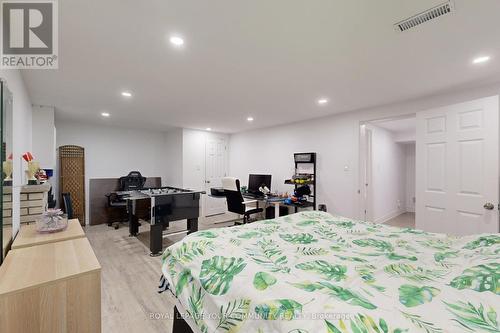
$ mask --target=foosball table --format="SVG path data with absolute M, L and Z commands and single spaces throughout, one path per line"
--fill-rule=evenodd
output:
M 127 205 L 129 217 L 129 230 L 131 236 L 138 236 L 140 224 L 136 211 L 136 205 L 139 200 L 150 200 L 150 220 L 146 222 L 150 222 L 150 250 L 152 256 L 160 255 L 162 251 L 162 241 L 164 237 L 170 236 L 182 233 L 191 233 L 198 230 L 198 218 L 200 214 L 200 198 L 204 191 L 197 191 L 172 187 L 162 187 L 158 188 L 152 188 L 130 191 L 117 192 L 117 194 L 127 200 Z M 172 221 L 187 220 L 187 226 L 186 230 L 162 234 Z

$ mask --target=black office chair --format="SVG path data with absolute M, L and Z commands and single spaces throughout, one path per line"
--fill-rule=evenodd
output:
M 236 213 L 243 216 L 243 223 L 248 223 L 251 215 L 263 212 L 263 208 L 255 208 L 247 207 L 247 204 L 259 202 L 256 200 L 249 200 L 245 201 L 241 193 L 240 188 L 240 182 L 238 179 L 231 177 L 223 177 L 222 180 L 222 184 L 224 189 L 224 193 L 227 201 L 228 211 L 231 212 Z
M 146 178 L 142 176 L 140 172 L 138 171 L 132 171 L 126 176 L 122 177 L 121 176 L 119 180 L 120 184 L 120 190 L 122 191 L 137 190 L 143 189 L 146 181 Z
M 73 219 L 73 211 L 71 197 L 70 193 L 66 192 L 61 194 L 64 207 L 63 207 L 68 219 Z
M 108 226 L 114 226 L 115 229 L 119 229 L 121 223 L 125 223 L 128 221 L 127 206 L 127 201 L 121 196 L 114 193 L 106 193 L 107 201 L 107 206 L 113 211 L 117 212 L 119 215 L 119 221 L 108 221 Z M 119 191 L 127 191 L 138 190 L 143 189 L 146 181 L 146 178 L 142 176 L 139 171 L 131 171 L 128 175 L 119 178 Z

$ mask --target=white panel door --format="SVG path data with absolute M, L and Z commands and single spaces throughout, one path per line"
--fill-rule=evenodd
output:
M 227 154 L 227 147 L 226 138 L 222 137 L 209 137 L 206 142 L 206 148 L 205 189 L 208 195 L 210 192 L 210 188 L 217 187 L 222 187 L 221 179 L 226 176 Z M 208 216 L 225 213 L 226 209 L 226 200 L 223 198 L 214 198 L 207 195 L 205 201 L 205 216 Z
M 427 231 L 461 235 L 480 233 L 499 233 L 499 217 L 498 213 L 499 193 L 499 109 L 498 96 L 495 96 L 417 113 L 416 190 L 416 227 Z

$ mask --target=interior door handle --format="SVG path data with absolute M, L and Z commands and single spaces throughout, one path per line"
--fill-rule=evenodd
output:
M 494 204 L 488 202 L 484 204 L 483 207 L 488 210 L 493 210 L 495 206 L 494 205 Z

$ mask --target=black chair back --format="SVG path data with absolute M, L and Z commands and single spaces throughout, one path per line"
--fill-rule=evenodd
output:
M 227 203 L 228 211 L 239 214 L 245 214 L 245 206 L 243 203 L 244 200 L 240 190 L 240 184 L 239 180 L 235 178 L 230 178 L 228 177 L 223 179 L 224 192 L 226 199 Z
M 143 177 L 139 171 L 132 171 L 126 176 L 122 177 L 121 176 L 119 180 L 120 184 L 120 190 L 123 191 L 136 190 L 143 189 L 146 179 L 147 178 Z
M 64 206 L 64 211 L 67 215 L 68 220 L 69 219 L 73 219 L 73 211 L 71 198 L 70 193 L 62 193 L 62 197 Z

